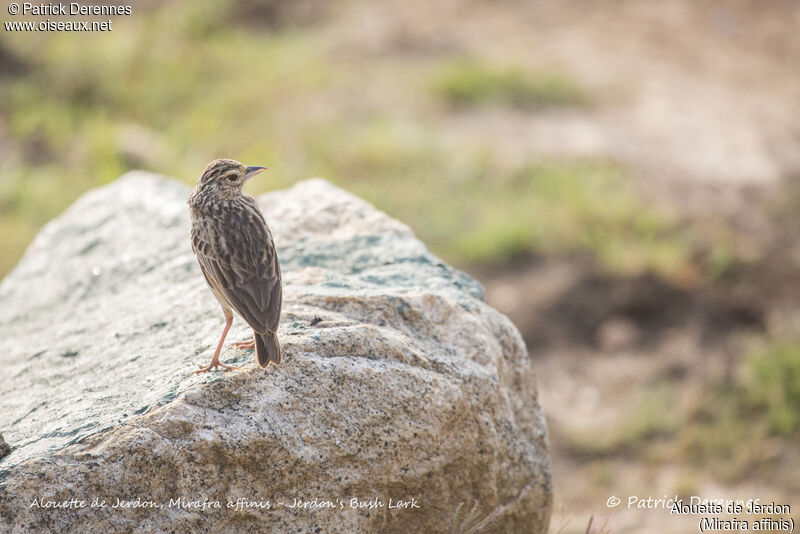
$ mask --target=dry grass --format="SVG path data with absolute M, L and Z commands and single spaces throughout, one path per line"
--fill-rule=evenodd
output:
M 462 516 L 462 510 L 464 503 L 459 503 L 453 516 L 451 534 L 477 534 L 484 531 L 491 526 L 496 519 L 497 515 L 497 509 L 484 517 L 479 510 L 479 502 L 476 501 L 466 514 Z

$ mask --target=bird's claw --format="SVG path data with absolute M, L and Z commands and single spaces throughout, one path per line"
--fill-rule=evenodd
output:
M 235 349 L 237 350 L 246 349 L 250 349 L 254 348 L 256 342 L 252 339 L 248 341 L 236 342 L 232 344 Z
M 199 374 L 207 372 L 217 367 L 222 367 L 224 372 L 225 371 L 240 370 L 240 368 L 235 366 L 230 366 L 217 361 L 218 362 L 213 362 L 207 366 L 202 366 L 202 364 L 199 364 L 200 369 L 193 371 L 191 375 Z

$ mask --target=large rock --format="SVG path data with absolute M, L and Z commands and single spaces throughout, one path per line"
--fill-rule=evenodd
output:
M 133 172 L 110 185 L 90 192 L 42 230 L 15 271 L 0 286 L 0 364 L 7 379 L 0 381 L 0 430 L 14 450 L 0 462 L 0 532 L 354 532 L 449 532 L 456 507 L 478 502 L 482 514 L 496 513 L 490 531 L 546 533 L 552 500 L 545 420 L 538 404 L 534 369 L 518 332 L 508 319 L 485 304 L 479 284 L 433 257 L 405 226 L 323 180 L 310 180 L 260 199 L 277 242 L 284 275 L 284 304 L 280 335 L 286 361 L 278 368 L 258 369 L 251 351 L 225 350 L 223 360 L 244 367 L 241 371 L 190 376 L 199 363 L 207 363 L 223 326 L 223 314 L 207 288 L 189 247 L 186 185 L 157 176 Z M 236 319 L 229 340 L 246 339 L 250 332 L 242 320 Z M 351 498 L 374 506 L 353 509 Z M 236 510 L 243 500 L 261 505 Z M 292 509 L 297 498 L 312 503 Z M 117 499 L 134 503 L 114 509 Z

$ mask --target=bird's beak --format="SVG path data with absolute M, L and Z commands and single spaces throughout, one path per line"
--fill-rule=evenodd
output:
M 266 170 L 266 167 L 256 166 L 248 166 L 247 171 L 245 175 L 245 182 L 249 180 L 258 174 Z

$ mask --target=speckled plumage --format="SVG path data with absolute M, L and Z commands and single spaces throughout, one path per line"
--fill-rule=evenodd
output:
M 210 163 L 203 172 L 188 201 L 190 207 L 192 247 L 212 292 L 222 306 L 226 319 L 226 327 L 212 363 L 207 370 L 214 366 L 228 367 L 218 362 L 218 355 L 232 319 L 231 309 L 235 311 L 254 329 L 254 342 L 259 363 L 264 368 L 270 363 L 281 363 L 281 353 L 276 334 L 279 325 L 282 296 L 280 267 L 271 233 L 254 198 L 242 192 L 243 185 L 252 176 L 264 169 L 259 167 L 247 167 L 235 160 L 219 159 Z

